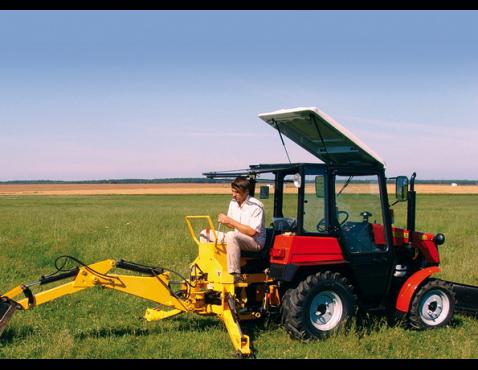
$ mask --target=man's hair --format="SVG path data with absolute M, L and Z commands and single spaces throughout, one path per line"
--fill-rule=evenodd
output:
M 249 179 L 245 177 L 240 176 L 235 178 L 231 185 L 232 188 L 238 191 L 249 191 L 250 189 L 250 183 Z

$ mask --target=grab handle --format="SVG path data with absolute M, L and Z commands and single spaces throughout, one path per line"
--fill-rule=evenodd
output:
M 192 220 L 201 219 L 206 219 L 212 232 L 213 232 L 214 238 L 217 242 L 217 234 L 212 221 L 211 217 L 208 215 L 204 216 L 186 216 L 185 219 L 187 225 L 190 233 L 192 237 L 196 244 L 200 245 L 200 242 L 195 233 L 192 226 Z

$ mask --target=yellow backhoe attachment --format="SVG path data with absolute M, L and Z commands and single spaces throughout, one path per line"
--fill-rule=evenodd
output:
M 60 297 L 78 292 L 88 288 L 98 286 L 137 296 L 158 303 L 160 307 L 147 309 L 144 316 L 147 321 L 155 321 L 175 316 L 184 312 L 191 312 L 202 315 L 216 315 L 223 321 L 235 350 L 242 356 L 250 356 L 251 352 L 249 337 L 241 332 L 240 321 L 259 318 L 262 312 L 266 312 L 269 304 L 278 304 L 277 287 L 273 285 L 266 273 L 243 274 L 245 282 L 235 283 L 233 277 L 227 273 L 226 262 L 226 245 L 218 242 L 202 242 L 195 236 L 191 221 L 205 218 L 215 236 L 216 231 L 209 216 L 186 216 L 186 222 L 189 230 L 199 249 L 199 255 L 191 265 L 189 279 L 182 279 L 178 292 L 171 288 L 170 274 L 174 272 L 165 268 L 147 266 L 121 260 L 117 261 L 110 259 L 86 265 L 72 257 L 60 256 L 76 261 L 79 266 L 68 271 L 60 270 L 56 273 L 42 278 L 35 282 L 18 286 L 0 296 L 0 336 L 16 310 L 27 310 Z M 256 310 L 251 312 L 239 312 L 246 306 L 248 298 L 245 290 L 251 285 L 264 287 L 257 290 L 256 301 L 260 303 Z M 31 287 L 71 278 L 72 280 L 56 287 L 33 294 Z M 108 271 L 116 268 L 127 270 L 149 275 L 147 276 L 113 274 Z M 15 299 L 22 294 L 26 297 L 21 299 Z

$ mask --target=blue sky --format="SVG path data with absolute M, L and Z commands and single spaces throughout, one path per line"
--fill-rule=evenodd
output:
M 315 106 L 333 117 L 368 145 L 386 161 L 388 176 L 416 173 L 420 179 L 478 179 L 478 11 L 207 11 L 0 11 L 0 181 L 42 179 L 75 180 L 127 178 L 199 177 L 205 171 L 246 168 L 249 164 L 287 162 L 278 134 L 256 116 L 260 113 L 300 106 Z M 292 161 L 319 161 L 287 139 L 286 143 Z

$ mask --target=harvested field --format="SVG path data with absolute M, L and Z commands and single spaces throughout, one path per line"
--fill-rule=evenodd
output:
M 226 194 L 230 193 L 230 184 L 194 184 L 172 183 L 170 184 L 26 184 L 22 185 L 12 184 L 0 184 L 0 195 L 118 195 L 122 194 L 129 195 L 162 194 Z
M 478 185 L 463 185 L 454 187 L 446 184 L 442 185 L 419 184 L 415 186 L 415 190 L 419 193 L 428 194 L 478 194 Z
M 0 184 L 0 195 L 121 195 L 172 194 L 230 194 L 230 184 L 219 184 L 169 183 L 167 184 Z M 419 184 L 415 186 L 417 193 L 424 194 L 478 194 L 478 185 L 467 185 L 455 186 L 435 184 Z M 358 184 L 354 184 L 349 187 L 349 192 L 354 192 L 359 193 L 365 190 L 366 185 Z M 313 192 L 313 185 L 307 185 L 307 192 Z M 388 190 L 391 194 L 394 190 L 394 186 L 390 185 Z

